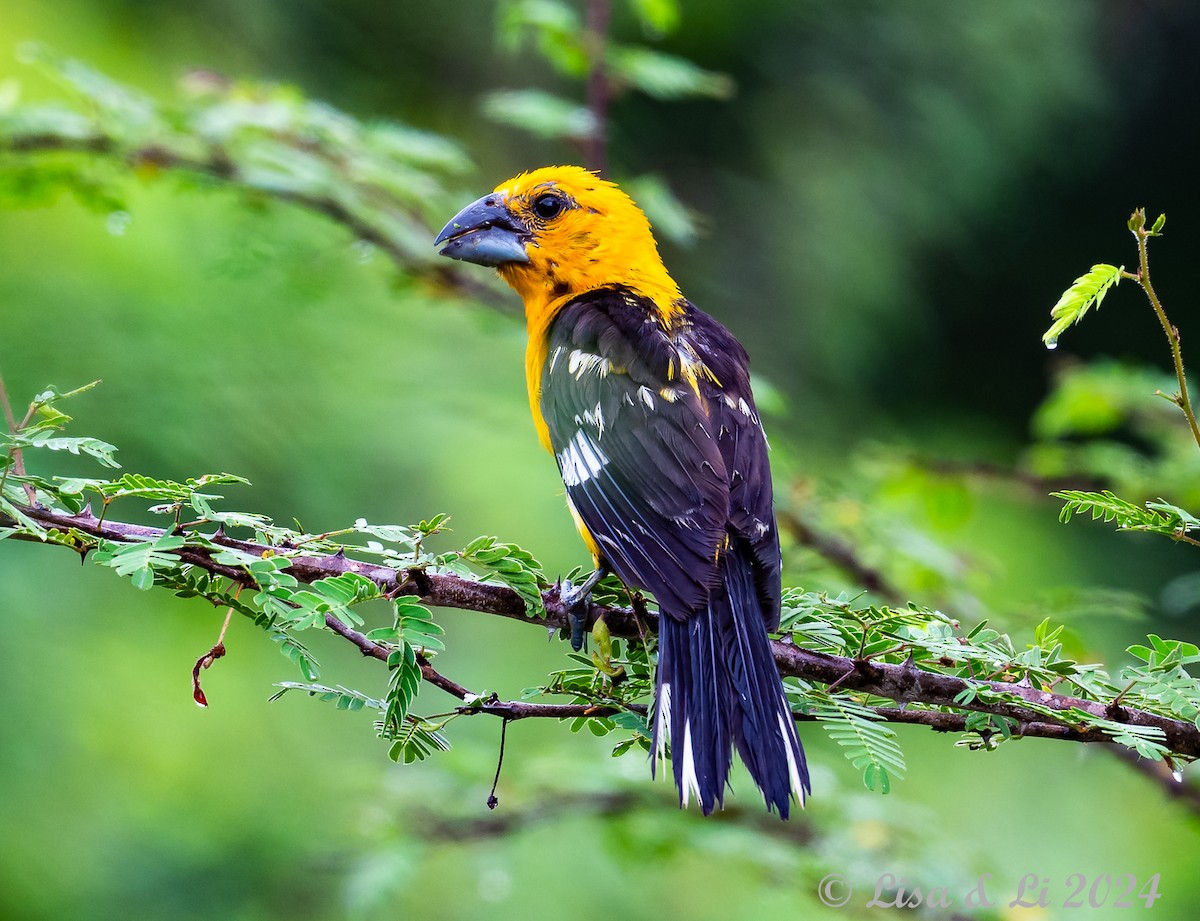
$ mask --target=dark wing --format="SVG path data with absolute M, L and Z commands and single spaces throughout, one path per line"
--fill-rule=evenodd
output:
M 777 630 L 781 608 L 781 557 L 778 532 L 773 507 L 773 492 L 766 437 L 761 426 L 750 385 L 748 358 L 743 347 L 719 322 L 689 305 L 681 330 L 717 382 L 702 382 L 701 389 L 711 406 L 712 423 L 729 477 L 730 502 L 728 524 L 730 539 L 744 542 L 750 551 L 753 578 L 768 629 Z
M 725 455 L 718 443 L 708 403 L 681 379 L 678 348 L 636 296 L 620 289 L 604 289 L 580 297 L 564 308 L 551 326 L 540 403 L 570 504 L 614 572 L 628 585 L 652 592 L 663 611 L 681 619 L 706 607 L 710 588 L 721 579 L 716 559 L 726 537 L 730 494 Z

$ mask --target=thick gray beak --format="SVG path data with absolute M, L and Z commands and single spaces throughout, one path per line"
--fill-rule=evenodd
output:
M 440 255 L 481 265 L 493 267 L 512 262 L 529 263 L 524 244 L 531 236 L 527 229 L 514 220 L 505 206 L 504 198 L 494 192 L 468 205 L 445 226 L 434 241 L 435 246 L 445 244 L 440 251 Z

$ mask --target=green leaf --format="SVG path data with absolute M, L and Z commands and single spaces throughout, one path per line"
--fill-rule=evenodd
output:
M 629 5 L 641 23 L 644 30 L 652 37 L 659 38 L 676 30 L 681 18 L 679 3 L 675 0 L 629 0 Z
M 687 59 L 639 46 L 618 46 L 610 49 L 607 58 L 611 78 L 618 86 L 622 85 L 636 89 L 656 99 L 667 101 L 699 97 L 726 100 L 733 96 L 735 89 L 734 81 L 727 75 L 705 70 Z
M 99 460 L 103 465 L 114 468 L 120 466 L 113 456 L 117 450 L 115 446 L 95 438 L 83 437 L 67 437 L 54 434 L 58 429 L 35 427 L 16 435 L 9 435 L 5 438 L 16 447 L 42 448 L 54 451 L 66 451 L 74 455 L 87 454 Z
M 544 612 L 541 590 L 545 583 L 545 576 L 540 563 L 529 553 L 516 545 L 498 541 L 495 537 L 481 536 L 468 544 L 459 554 L 462 559 L 486 571 L 492 579 L 511 588 L 520 595 L 530 616 L 541 616 Z
M 518 0 L 501 4 L 498 20 L 500 44 L 509 55 L 519 53 L 525 37 L 533 37 L 538 51 L 556 71 L 567 76 L 579 78 L 586 75 L 589 65 L 582 21 L 574 8 L 556 0 Z
M 1113 742 L 1129 748 L 1147 760 L 1161 760 L 1172 752 L 1164 743 L 1165 733 L 1163 729 L 1153 726 L 1139 726 L 1118 722 L 1098 717 L 1081 709 L 1073 709 L 1068 713 L 1085 724 L 1098 728 L 1111 738 Z
M 426 520 L 423 520 L 414 526 L 414 530 L 418 531 L 424 537 L 428 537 L 447 529 L 450 516 L 445 513 L 439 513 Z
M 152 568 L 146 566 L 142 568 L 134 571 L 131 575 L 131 580 L 134 587 L 142 591 L 153 589 L 154 581 L 154 573 Z
M 1156 501 L 1147 502 L 1146 506 L 1150 511 L 1160 513 L 1167 521 L 1168 525 L 1173 533 L 1186 533 L 1200 528 L 1200 520 L 1187 511 L 1167 502 L 1161 498 Z
M 272 641 L 278 644 L 282 653 L 299 668 L 306 681 L 312 682 L 317 680 L 320 676 L 320 669 L 319 664 L 306 647 L 287 631 L 264 625 Z
M 648 735 L 651 732 L 646 718 L 637 713 L 630 711 L 622 711 L 609 718 L 611 723 L 615 726 L 621 728 L 634 730 L 644 735 Z
M 434 622 L 432 612 L 418 601 L 417 596 L 401 596 L 393 600 L 394 608 L 394 627 L 373 631 L 367 636 L 374 639 L 377 632 L 382 638 L 377 641 L 400 644 L 404 654 L 395 662 L 389 661 L 389 665 L 408 664 L 415 665 L 414 651 L 418 648 L 427 655 L 435 655 L 444 650 L 444 643 L 438 638 L 446 632 L 441 626 Z
M 1188 512 L 1162 500 L 1139 505 L 1120 498 L 1107 489 L 1099 492 L 1079 490 L 1060 490 L 1050 494 L 1065 501 L 1058 518 L 1066 524 L 1076 514 L 1089 513 L 1093 519 L 1116 523 L 1119 529 L 1152 532 L 1177 539 L 1190 531 L 1200 528 L 1200 520 Z
M 1081 276 L 1065 291 L 1051 310 L 1053 323 L 1042 338 L 1048 349 L 1056 348 L 1059 337 L 1065 329 L 1081 320 L 1088 310 L 1094 306 L 1098 309 L 1109 289 L 1119 283 L 1123 267 L 1116 267 L 1106 264 L 1095 264 L 1089 272 Z
M 313 683 L 287 682 L 278 682 L 274 685 L 282 690 L 272 696 L 271 701 L 280 699 L 290 691 L 301 691 L 324 702 L 332 702 L 337 709 L 354 712 L 366 708 L 381 710 L 386 706 L 384 702 L 356 690 L 346 688 L 340 685 L 333 687 Z
M 634 198 L 650 220 L 659 238 L 666 238 L 682 246 L 688 246 L 695 242 L 698 236 L 698 216 L 676 197 L 663 177 L 652 174 L 625 181 L 623 185 L 627 192 Z M 760 388 L 756 385 L 755 390 L 760 408 L 763 402 Z
M 266 592 L 276 588 L 292 589 L 298 587 L 299 583 L 295 577 L 284 571 L 291 566 L 290 560 L 282 556 L 266 556 L 252 559 L 240 564 L 244 566 L 260 587 Z
M 381 591 L 373 581 L 357 573 L 348 572 L 314 581 L 311 585 L 311 591 L 299 591 L 289 596 L 288 601 L 298 606 L 298 612 L 291 620 L 291 626 L 297 630 L 323 626 L 326 613 L 357 626 L 362 624 L 363 620 L 351 607 L 362 602 L 380 597 Z
M 403 728 L 398 734 L 388 753 L 391 760 L 408 764 L 423 760 L 435 751 L 449 751 L 450 744 L 438 725 L 415 717 L 408 717 Z
M 886 794 L 890 791 L 892 777 L 902 778 L 906 769 L 903 755 L 896 741 L 896 733 L 881 722 L 875 713 L 847 696 L 822 694 L 811 690 L 803 698 L 810 711 L 818 719 L 831 738 L 841 746 L 846 757 L 855 767 L 863 771 L 863 781 L 866 788 Z
M 21 533 L 44 540 L 46 531 L 38 522 L 30 517 L 4 495 L 0 493 L 0 512 L 6 515 L 19 525 Z M 15 495 L 19 488 L 15 483 L 6 484 L 6 489 L 12 489 Z M 22 493 L 19 501 L 24 502 L 25 498 Z
M 355 520 L 354 530 L 358 533 L 375 537 L 384 542 L 398 544 L 410 551 L 416 543 L 417 535 L 412 528 L 392 525 L 372 525 L 362 518 Z
M 171 552 L 185 546 L 186 540 L 180 536 L 164 534 L 152 542 L 142 542 L 122 545 L 112 541 L 102 541 L 99 548 L 91 557 L 97 564 L 110 566 L 121 576 L 130 576 L 135 587 L 145 591 L 153 587 L 156 570 L 162 572 L 170 572 L 178 569 L 182 565 L 180 559 Z
M 1126 648 L 1129 653 L 1145 662 L 1154 669 L 1161 669 L 1197 663 L 1200 659 L 1200 647 L 1190 642 L 1175 640 L 1165 640 L 1155 634 L 1149 634 L 1147 637 L 1152 647 L 1138 644 Z
M 598 127 L 593 113 L 585 107 L 566 99 L 538 90 L 500 90 L 487 95 L 483 102 L 483 113 L 494 121 L 524 130 L 539 138 L 554 139 L 586 140 L 593 137 Z

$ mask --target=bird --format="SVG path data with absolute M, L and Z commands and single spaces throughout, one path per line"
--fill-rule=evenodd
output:
M 723 325 L 687 300 L 663 263 L 647 216 L 618 185 L 581 166 L 549 166 L 522 173 L 462 209 L 434 239 L 441 255 L 495 269 L 523 300 L 528 334 L 525 367 L 529 400 L 538 439 L 557 461 L 569 510 L 596 568 L 582 586 L 562 592 L 564 604 L 583 610 L 597 581 L 611 571 L 629 588 L 651 593 L 659 608 L 651 761 L 652 776 L 668 754 L 682 809 L 695 797 L 704 815 L 723 805 L 735 748 L 763 796 L 767 810 L 787 819 L 793 800 L 802 807 L 811 788 L 805 756 L 772 653 L 768 632 L 778 629 L 781 609 L 781 556 L 766 438 L 752 394 L 746 350 Z

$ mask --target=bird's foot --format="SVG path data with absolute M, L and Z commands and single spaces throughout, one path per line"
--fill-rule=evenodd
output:
M 582 649 L 588 627 L 587 623 L 592 591 L 595 587 L 609 572 L 602 566 L 577 587 L 567 580 L 562 580 L 560 584 L 559 599 L 567 610 L 568 624 L 570 628 L 570 642 L 573 650 L 578 651 Z

